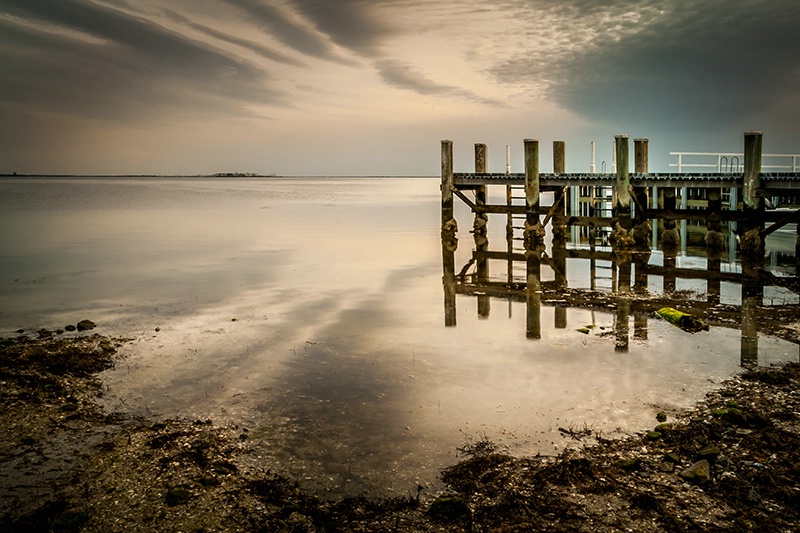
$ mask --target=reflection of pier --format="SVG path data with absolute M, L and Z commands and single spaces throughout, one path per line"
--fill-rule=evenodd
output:
M 629 173 L 628 136 L 615 137 L 615 174 L 566 174 L 564 142 L 553 142 L 553 174 L 539 174 L 539 141 L 525 139 L 525 173 L 488 174 L 486 145 L 475 144 L 475 173 L 453 173 L 453 142 L 442 140 L 442 240 L 446 326 L 456 326 L 456 294 L 477 296 L 479 318 L 489 318 L 492 297 L 526 303 L 526 336 L 535 340 L 542 337 L 541 306 L 555 306 L 555 329 L 567 328 L 567 308 L 597 309 L 615 313 L 615 349 L 626 352 L 630 341 L 630 320 L 633 316 L 633 338 L 647 339 L 648 320 L 661 307 L 687 308 L 710 325 L 741 329 L 741 363 L 746 366 L 757 361 L 758 333 L 768 333 L 798 343 L 797 334 L 783 327 L 800 317 L 798 278 L 779 277 L 762 268 L 766 236 L 799 220 L 800 172 L 762 174 L 761 132 L 746 133 L 741 173 L 659 174 L 648 173 L 647 139 L 635 139 L 634 174 Z M 678 268 L 676 258 L 687 233 L 678 231 L 676 221 L 700 220 L 705 221 L 706 269 Z M 472 232 L 476 246 L 468 263 L 456 271 L 455 256 L 458 226 L 454 214 L 454 196 L 459 198 L 475 213 Z M 506 250 L 490 252 L 488 237 L 489 215 L 502 214 L 506 220 Z M 567 265 L 573 260 L 589 262 L 590 281 L 588 289 L 568 288 Z M 682 279 L 705 280 L 705 297 L 678 297 L 677 282 Z M 780 287 L 793 293 L 790 305 L 766 306 L 764 300 L 766 286 Z M 610 191 L 611 214 L 580 206 L 593 201 L 596 195 L 584 193 L 598 188 Z M 723 270 L 721 257 L 727 241 L 730 266 L 738 243 L 743 260 L 740 271 Z M 735 305 L 722 303 L 721 290 L 723 282 L 741 286 L 741 296 Z M 577 227 L 589 228 L 587 246 L 568 249 L 567 241 Z M 506 204 L 489 204 L 487 186 L 504 185 Z M 600 227 L 614 228 L 609 233 L 610 250 L 597 248 L 594 229 Z M 608 264 L 611 286 L 597 291 L 599 261 Z M 690 208 L 685 204 L 688 190 L 702 191 L 703 203 Z M 490 262 L 503 262 L 507 275 L 504 281 L 490 275 Z M 788 211 L 767 211 L 765 198 L 779 198 Z M 663 249 L 663 265 L 650 264 L 652 245 Z M 651 277 L 661 282 L 660 296 L 648 295 Z M 554 192 L 552 205 L 540 206 L 541 192 Z M 524 204 L 514 203 L 513 188 L 524 190 Z M 515 264 L 524 265 L 525 278 L 515 274 Z M 514 240 L 524 241 L 524 252 L 514 250 Z M 724 239 L 722 222 L 728 222 L 729 239 Z M 551 244 L 551 254 L 545 253 L 548 232 Z M 515 229 L 525 229 L 521 238 L 515 237 Z M 795 248 L 800 250 L 800 223 Z M 680 190 L 681 208 L 675 202 Z M 551 270 L 543 279 L 542 268 Z M 726 210 L 722 198 L 730 199 Z M 515 215 L 523 225 L 517 228 Z
M 721 271 L 722 260 L 711 257 L 705 270 L 648 264 L 649 253 L 617 254 L 608 251 L 555 249 L 551 257 L 541 251 L 521 253 L 474 251 L 469 262 L 456 273 L 453 251 L 444 246 L 445 323 L 449 326 L 456 326 L 456 295 L 478 297 L 478 317 L 487 319 L 490 314 L 490 299 L 526 303 L 526 336 L 534 340 L 542 337 L 541 306 L 554 307 L 554 329 L 568 328 L 567 309 L 578 308 L 609 312 L 615 315 L 615 346 L 618 351 L 627 351 L 631 335 L 630 322 L 633 318 L 633 339 L 647 339 L 648 322 L 658 309 L 665 307 L 687 309 L 713 327 L 722 327 L 741 330 L 741 365 L 751 365 L 757 362 L 759 332 L 773 335 L 798 344 L 797 335 L 784 327 L 800 318 L 800 303 L 777 305 L 764 305 L 764 287 L 781 286 L 797 293 L 797 278 L 780 278 L 759 269 L 731 272 Z M 588 289 L 576 289 L 567 287 L 567 259 L 577 259 L 589 262 L 590 281 L 597 276 L 597 261 L 609 262 L 612 284 L 610 292 Z M 488 278 L 489 261 L 510 262 L 525 262 L 525 279 L 510 277 L 503 281 Z M 678 279 L 706 280 L 706 294 L 692 297 L 673 293 Z M 721 303 L 721 281 L 741 286 L 741 303 L 732 304 Z M 649 295 L 648 279 L 654 276 L 663 280 L 664 294 Z M 545 277 L 554 279 L 542 281 L 542 268 L 553 270 Z M 674 263 L 674 257 L 665 256 L 665 263 Z

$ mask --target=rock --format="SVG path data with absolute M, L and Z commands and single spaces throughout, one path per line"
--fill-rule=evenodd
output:
M 699 461 L 698 461 L 678 474 L 682 479 L 695 483 L 699 485 L 708 482 L 710 479 L 710 462 L 704 459 Z
M 706 459 L 713 461 L 721 454 L 721 450 L 717 445 L 709 444 L 700 449 L 697 455 L 701 458 Z
M 666 454 L 665 454 L 663 458 L 663 461 L 670 462 L 674 464 L 676 464 L 680 463 L 680 458 L 678 454 L 674 452 L 670 452 Z
M 427 512 L 433 517 L 444 520 L 453 520 L 469 514 L 469 509 L 461 497 L 449 496 L 444 496 L 438 498 L 432 502 Z
M 675 464 L 671 462 L 665 461 L 664 461 L 660 463 L 658 468 L 660 472 L 670 473 L 674 472 L 675 466 Z
M 76 330 L 76 327 L 73 325 L 66 325 L 64 329 L 68 332 L 72 332 Z
M 77 323 L 77 330 L 80 331 L 84 331 L 93 329 L 97 326 L 96 325 L 93 321 L 89 320 L 83 320 Z
M 52 338 L 53 334 L 52 332 L 44 328 L 42 328 L 37 332 L 38 334 L 38 338 L 41 339 L 47 339 Z
M 646 440 L 657 440 L 661 438 L 663 434 L 658 431 L 648 431 L 645 436 Z
M 628 459 L 621 459 L 614 462 L 613 465 L 619 468 L 626 470 L 636 470 L 640 467 L 641 463 L 641 458 L 630 458 Z
M 165 497 L 165 501 L 168 506 L 173 506 L 186 503 L 192 498 L 193 494 L 187 489 L 181 486 L 170 488 Z
M 667 418 L 667 416 L 665 412 L 661 411 L 656 414 L 656 418 L 658 422 L 666 422 Z

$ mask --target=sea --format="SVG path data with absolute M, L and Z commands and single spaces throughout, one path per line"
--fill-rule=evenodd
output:
M 447 314 L 446 250 L 442 247 L 439 179 L 435 177 L 0 177 L 0 338 L 53 330 L 88 319 L 98 324 L 93 333 L 127 338 L 115 368 L 101 374 L 106 410 L 156 420 L 180 418 L 238 427 L 257 452 L 257 460 L 321 495 L 415 494 L 418 487 L 436 487 L 441 469 L 457 461 L 468 446 L 486 439 L 514 455 L 554 455 L 583 443 L 573 437 L 585 433 L 608 438 L 635 434 L 653 428 L 660 410 L 674 416 L 746 366 L 798 361 L 800 349 L 790 338 L 743 328 L 741 314 L 698 333 L 685 332 L 652 313 L 638 317 L 620 314 L 615 306 L 590 304 L 592 293 L 614 296 L 619 277 L 613 262 L 591 261 L 577 252 L 566 259 L 565 280 L 573 299 L 543 300 L 536 311 L 537 335 L 530 335 L 530 300 L 518 295 L 527 271 L 503 259 L 491 261 L 485 277 L 499 292 L 476 286 L 471 212 L 457 199 L 458 245 L 452 252 L 460 286 L 450 318 Z M 679 273 L 673 293 L 686 296 L 686 312 L 710 290 L 702 276 L 685 276 L 686 270 L 705 271 L 705 250 L 687 238 L 673 261 Z M 767 243 L 767 271 L 781 279 L 796 276 L 794 228 L 771 235 Z M 716 302 L 733 310 L 743 304 L 743 290 L 735 275 L 743 270 L 734 249 L 724 251 Z M 761 306 L 791 312 L 799 303 L 791 283 L 763 287 Z M 487 249 L 501 254 L 522 246 L 519 240 L 506 241 L 506 215 L 490 215 Z M 655 298 L 664 293 L 664 277 L 652 274 L 646 278 L 646 294 Z M 588 250 L 586 239 L 573 233 L 567 250 Z M 663 267 L 666 257 L 655 247 L 647 263 Z M 555 279 L 545 261 L 541 275 L 543 285 Z M 619 330 L 627 336 L 620 350 Z M 574 303 L 583 290 L 585 304 Z

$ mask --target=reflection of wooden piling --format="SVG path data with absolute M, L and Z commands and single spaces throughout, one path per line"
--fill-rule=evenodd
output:
M 530 339 L 541 339 L 541 298 L 542 294 L 541 285 L 541 257 L 539 252 L 529 251 L 526 254 L 527 290 L 526 337 Z
M 445 318 L 445 326 L 450 327 L 456 326 L 456 292 L 455 269 L 455 255 L 453 250 L 443 239 L 442 243 L 443 265 L 443 282 L 444 296 Z
M 757 309 L 763 300 L 763 284 L 759 283 L 756 278 L 749 278 L 742 283 L 741 332 L 741 349 L 740 364 L 744 367 L 756 366 L 758 363 L 758 344 Z
M 711 304 L 720 304 L 721 286 L 721 280 L 719 275 L 721 270 L 721 258 L 719 253 L 713 253 L 708 255 L 707 260 L 708 279 L 707 284 L 707 301 Z
M 663 264 L 664 268 L 663 283 L 663 291 L 665 295 L 667 295 L 675 292 L 676 288 L 676 255 L 677 251 L 673 248 L 671 249 L 665 249 L 663 253 Z
M 626 352 L 629 350 L 629 321 L 631 302 L 630 298 L 625 296 L 620 296 L 617 301 L 617 310 L 615 320 L 615 351 Z
M 676 247 L 680 242 L 680 235 L 676 227 L 675 219 L 664 219 L 663 224 L 663 230 L 661 240 L 663 248 Z M 666 214 L 674 214 L 676 206 L 676 192 L 674 187 L 659 188 L 663 196 L 663 208 Z
M 724 240 L 721 231 L 721 223 L 720 216 L 722 207 L 721 188 L 712 188 L 707 191 L 708 206 L 707 227 L 707 232 L 704 239 L 710 255 L 714 255 L 723 248 Z

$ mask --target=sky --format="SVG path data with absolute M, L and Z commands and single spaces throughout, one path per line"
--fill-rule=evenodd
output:
M 552 140 L 566 141 L 567 172 L 589 171 L 591 141 L 596 142 L 598 171 L 605 160 L 610 168 L 613 136 L 649 139 L 650 171 L 670 171 L 671 151 L 741 152 L 744 131 L 764 131 L 764 153 L 800 153 L 800 3 L 796 0 L 199 0 L 0 0 L 0 173 L 115 174 L 199 174 L 241 172 L 287 175 L 439 175 L 441 139 L 454 140 L 456 172 L 473 170 L 473 143 L 487 143 L 489 172 L 505 171 L 505 145 L 510 145 L 513 171 L 522 172 L 523 139 L 540 139 L 542 172 L 552 170 Z

